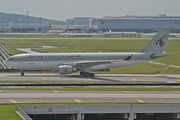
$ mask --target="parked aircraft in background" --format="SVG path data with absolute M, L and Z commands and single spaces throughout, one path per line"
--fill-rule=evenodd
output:
M 69 26 L 64 30 L 50 30 L 46 33 L 53 34 L 66 33 L 68 32 Z
M 59 71 L 59 74 L 70 74 L 77 71 L 80 71 L 80 75 L 84 75 L 86 77 L 94 77 L 95 75 L 94 73 L 90 73 L 90 71 L 93 71 L 105 69 L 122 68 L 144 63 L 158 58 L 163 57 L 169 55 L 166 53 L 164 53 L 164 49 L 168 39 L 171 29 L 171 27 L 165 27 L 159 31 L 147 44 L 146 46 L 139 50 L 135 52 L 128 52 L 106 53 L 101 52 L 97 53 L 46 53 L 28 54 L 24 54 L 16 55 L 12 56 L 5 61 L 4 64 L 13 68 L 20 69 L 21 69 L 21 75 L 24 76 L 24 70 L 48 70 Z

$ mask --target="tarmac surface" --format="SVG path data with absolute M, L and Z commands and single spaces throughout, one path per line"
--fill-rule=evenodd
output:
M 180 103 L 180 91 L 131 91 L 45 91 L 17 90 L 1 90 L 0 93 L 0 104 L 20 103 L 81 103 L 85 103 L 90 102 L 88 103 L 108 102 L 113 102 L 132 103 Z
M 1 89 L 5 88 L 9 88 L 4 86 L 0 86 L 0 100 L 0 104 L 23 103 L 78 103 L 85 102 L 83 103 L 91 102 L 89 103 L 102 102 L 112 102 L 133 103 L 180 103 L 180 91 L 56 91 L 55 89 L 60 87 L 54 87 L 53 86 L 54 90 L 1 90 Z M 21 76 L 20 73 L 0 73 L 0 84 L 4 84 L 21 83 L 25 84 L 31 82 L 48 84 L 53 82 L 58 83 L 115 83 L 119 83 L 124 82 L 131 83 L 135 83 L 139 82 L 140 83 L 144 82 L 153 83 L 180 83 L 180 74 L 96 74 L 96 77 L 92 78 L 86 78 L 76 73 L 68 75 L 60 75 L 57 73 L 25 73 L 25 76 Z M 22 87 L 9 87 L 10 88 L 29 88 L 22 85 Z M 39 88 L 45 88 L 43 87 L 36 87 Z M 180 86 L 175 86 L 178 88 Z M 104 86 L 107 88 L 108 86 Z
M 75 40 L 133 40 L 131 39 L 136 40 L 151 40 L 152 38 L 151 37 L 147 38 L 146 37 L 140 38 L 133 38 L 135 37 L 131 38 L 123 38 L 125 37 L 121 38 L 112 38 L 114 37 L 105 38 L 101 37 L 103 38 L 92 38 L 94 37 L 90 38 L 89 37 L 85 38 L 87 37 L 80 38 L 78 37 L 76 38 L 72 37 L 74 38 L 68 37 L 60 37 L 58 38 L 0 38 L 1 39 L 40 39 L 44 40 L 42 39 L 46 40 L 44 39 L 48 40 L 57 39 L 62 40 L 66 39 L 70 40 L 68 39 Z M 180 38 L 178 37 L 174 37 L 176 38 L 168 38 L 168 40 L 180 40 Z
M 117 82 L 124 82 L 122 81 L 129 82 L 139 82 L 137 81 L 144 82 L 160 82 L 171 83 L 180 82 L 180 74 L 95 74 L 95 77 L 91 78 L 83 77 L 85 76 L 80 76 L 79 73 L 76 73 L 64 75 L 60 75 L 57 73 L 30 73 L 25 71 L 25 76 L 21 76 L 20 73 L 0 73 L 0 81 L 6 82 L 11 81 L 23 81 L 27 82 L 27 81 L 31 82 L 35 81 L 44 82 L 48 81 L 65 82 L 103 82 L 112 82 L 110 83 Z

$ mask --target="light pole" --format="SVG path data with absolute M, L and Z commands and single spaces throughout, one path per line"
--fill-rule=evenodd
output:
M 40 18 L 40 28 L 42 32 L 41 23 L 41 16 Z
M 34 108 L 34 120 L 35 120 L 35 110 L 37 107 L 36 105 Z
M 3 29 L 4 27 L 4 17 L 2 17 L 3 21 Z

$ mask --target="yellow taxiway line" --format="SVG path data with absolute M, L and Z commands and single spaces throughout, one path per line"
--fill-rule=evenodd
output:
M 13 103 L 19 103 L 13 100 L 8 100 Z
M 73 99 L 77 102 L 83 102 L 77 99 Z
M 137 99 L 138 102 L 143 103 L 145 102 L 139 99 Z
M 180 93 L 180 91 L 175 91 L 173 92 Z
M 128 91 L 121 91 L 125 93 L 131 93 Z
M 48 80 L 46 78 L 42 78 L 44 80 Z

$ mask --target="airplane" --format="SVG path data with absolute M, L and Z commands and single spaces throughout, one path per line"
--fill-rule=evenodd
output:
M 51 33 L 53 34 L 66 33 L 68 32 L 69 26 L 64 30 L 50 30 L 46 33 L 52 34 Z
M 89 72 L 92 71 L 107 69 L 120 68 L 132 66 L 144 63 L 158 58 L 163 57 L 168 55 L 168 53 L 164 53 L 164 49 L 168 39 L 171 29 L 171 27 L 163 27 L 143 48 L 135 52 L 111 52 L 105 53 L 101 52 L 95 53 L 32 53 L 15 55 L 10 57 L 5 61 L 4 60 L 4 64 L 13 68 L 20 69 L 21 71 L 21 76 L 24 76 L 24 70 L 50 70 L 59 72 L 60 76 L 62 74 L 71 74 L 74 72 L 80 71 L 80 75 L 84 76 L 85 77 L 94 77 L 95 75 L 96 74 Z

